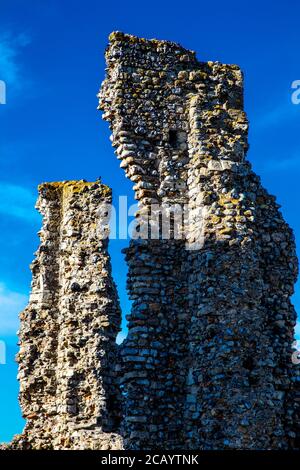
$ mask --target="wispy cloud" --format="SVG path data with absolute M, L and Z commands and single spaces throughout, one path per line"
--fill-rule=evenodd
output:
M 4 284 L 0 283 L 0 332 L 1 336 L 15 334 L 19 326 L 18 314 L 23 310 L 26 305 L 28 301 L 28 297 L 20 293 L 9 290 Z
M 300 171 L 300 153 L 299 151 L 299 155 L 293 156 L 287 158 L 279 159 L 272 159 L 265 162 L 263 166 L 263 169 L 267 171 L 281 172 L 282 171 Z
M 127 333 L 123 331 L 121 331 L 117 336 L 116 340 L 117 344 L 121 344 L 125 339 L 127 337 Z
M 295 330 L 296 339 L 299 341 L 300 341 L 300 321 L 298 321 L 296 325 Z
M 30 37 L 26 34 L 21 34 L 14 36 L 8 32 L 4 34 L 0 35 L 0 79 L 4 81 L 8 87 L 12 88 L 12 87 L 16 90 L 20 90 L 23 86 L 25 82 L 24 78 L 22 75 L 22 70 L 19 62 L 18 57 L 24 47 L 26 47 L 31 41 Z
M 27 188 L 23 187 L 2 182 L 0 182 L 0 213 L 11 216 L 20 218 L 29 222 L 33 222 L 38 220 L 39 216 L 35 208 L 35 204 L 36 196 Z
M 266 110 L 262 110 L 252 121 L 252 127 L 256 130 L 262 131 L 272 126 L 281 126 L 285 123 L 295 119 L 299 119 L 300 109 L 300 105 L 293 104 L 291 99 L 292 93 L 291 89 L 291 95 L 284 100 L 283 100 L 277 105 L 272 108 Z

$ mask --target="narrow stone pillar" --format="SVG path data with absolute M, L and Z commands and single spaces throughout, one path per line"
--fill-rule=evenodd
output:
M 68 181 L 59 183 L 47 183 L 40 185 L 37 207 L 43 217 L 43 226 L 40 235 L 41 243 L 31 267 L 33 275 L 31 296 L 28 306 L 21 314 L 20 349 L 18 354 L 20 389 L 20 400 L 23 414 L 27 422 L 23 434 L 16 439 L 17 445 L 24 448 L 99 448 L 120 448 L 122 444 L 118 435 L 110 434 L 118 430 L 120 415 L 120 395 L 116 376 L 115 365 L 117 351 L 116 336 L 120 328 L 121 317 L 117 292 L 111 276 L 111 265 L 107 249 L 108 239 L 101 239 L 103 228 L 99 208 L 102 203 L 111 204 L 111 190 L 98 182 Z

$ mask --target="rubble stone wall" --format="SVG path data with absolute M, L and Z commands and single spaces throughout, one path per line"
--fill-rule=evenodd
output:
M 19 370 L 21 408 L 27 422 L 23 434 L 14 439 L 11 448 L 183 450 L 188 449 L 300 449 L 300 418 L 299 367 L 292 360 L 296 314 L 291 301 L 298 270 L 293 232 L 284 220 L 274 197 L 268 194 L 246 160 L 248 123 L 243 108 L 243 76 L 236 65 L 197 61 L 195 54 L 172 42 L 143 39 L 117 32 L 112 34 L 106 54 L 107 74 L 99 95 L 101 109 L 112 130 L 112 143 L 127 177 L 132 181 L 139 206 L 136 216 L 138 237 L 132 238 L 124 253 L 128 266 L 128 294 L 133 303 L 128 319 L 128 335 L 120 347 L 115 346 L 121 317 L 117 292 L 112 278 L 107 239 L 102 239 L 100 204 L 112 202 L 110 189 L 100 183 L 75 182 L 47 183 L 40 186 L 37 206 L 43 217 L 40 246 L 32 266 L 32 291 L 28 306 L 21 315 Z M 178 223 L 174 207 L 185 214 L 183 228 Z M 160 215 L 165 209 L 170 218 L 166 228 Z M 159 222 L 149 226 L 149 214 Z
M 135 196 L 139 203 L 137 220 L 142 230 L 154 205 L 172 204 L 189 205 L 189 217 L 181 240 L 165 240 L 161 231 L 157 240 L 148 239 L 132 240 L 125 254 L 129 266 L 128 291 L 134 305 L 128 319 L 129 334 L 122 346 L 122 381 L 126 397 L 123 430 L 126 446 L 133 449 L 166 448 L 238 449 L 249 448 L 264 449 L 298 447 L 297 397 L 298 370 L 291 361 L 293 337 L 296 315 L 290 299 L 293 292 L 298 268 L 293 233 L 285 222 L 273 197 L 266 192 L 246 159 L 248 122 L 243 109 L 243 78 L 239 67 L 215 62 L 198 62 L 193 52 L 167 41 L 147 40 L 117 32 L 112 34 L 106 54 L 107 74 L 99 95 L 103 117 L 110 122 L 113 146 L 126 174 L 134 183 Z
M 28 307 L 21 313 L 20 350 L 18 354 L 20 389 L 20 399 L 23 415 L 27 421 L 24 433 L 16 439 L 15 445 L 24 448 L 121 448 L 121 438 L 113 433 L 118 430 L 120 418 L 120 396 L 116 375 L 116 336 L 120 328 L 120 309 L 115 285 L 112 280 L 110 260 L 107 250 L 108 240 L 100 237 L 101 229 L 99 211 L 101 203 L 111 203 L 111 190 L 98 182 L 70 181 L 59 183 L 45 183 L 40 186 L 37 207 L 43 217 L 43 227 L 39 234 L 41 242 L 32 266 L 32 290 Z

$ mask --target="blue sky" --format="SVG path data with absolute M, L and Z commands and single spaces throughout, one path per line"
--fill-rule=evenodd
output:
M 126 180 L 110 145 L 108 127 L 97 110 L 96 94 L 104 75 L 104 51 L 109 33 L 118 30 L 149 38 L 170 39 L 196 51 L 200 60 L 218 60 L 222 62 L 240 64 L 245 74 L 245 106 L 250 122 L 250 150 L 248 156 L 267 189 L 278 198 L 284 215 L 294 230 L 300 247 L 300 223 L 298 205 L 300 198 L 300 142 L 299 137 L 300 105 L 291 104 L 292 82 L 300 79 L 299 52 L 299 22 L 300 4 L 295 1 L 215 1 L 211 3 L 198 0 L 184 2 L 156 0 L 151 2 L 127 1 L 104 2 L 93 0 L 0 0 L 0 79 L 7 83 L 7 105 L 0 105 L 0 339 L 7 344 L 7 365 L 0 365 L 0 441 L 9 440 L 14 433 L 21 431 L 23 425 L 17 401 L 16 366 L 13 359 L 16 349 L 17 314 L 26 305 L 31 276 L 28 266 L 38 245 L 37 232 L 40 226 L 40 218 L 34 209 L 37 185 L 43 181 L 82 179 L 93 180 L 101 174 L 103 182 L 112 187 L 115 199 L 120 195 L 127 194 L 133 203 L 131 183 Z M 113 241 L 110 248 L 113 264 L 113 273 L 118 284 L 124 316 L 129 310 L 130 306 L 125 293 L 126 266 L 120 250 L 128 241 Z M 300 288 L 298 285 L 294 299 L 297 310 L 300 311 Z

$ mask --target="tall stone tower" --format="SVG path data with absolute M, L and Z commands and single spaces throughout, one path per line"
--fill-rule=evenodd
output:
M 298 267 L 292 231 L 284 221 L 274 197 L 268 194 L 246 160 L 248 123 L 243 108 L 243 82 L 241 70 L 235 65 L 197 61 L 193 53 L 172 42 L 143 39 L 117 32 L 110 35 L 110 44 L 106 52 L 107 76 L 100 91 L 100 106 L 112 129 L 112 143 L 127 175 L 134 183 L 135 196 L 139 203 L 137 219 L 143 237 L 131 241 L 126 253 L 129 268 L 128 289 L 133 305 L 128 321 L 129 334 L 122 347 L 122 379 L 126 400 L 123 428 L 126 447 L 134 449 L 168 448 L 213 449 L 284 449 L 299 446 L 299 370 L 292 362 L 292 346 L 296 314 L 289 298 L 293 293 Z M 189 208 L 181 238 L 174 236 L 174 225 L 166 238 L 162 226 L 152 238 L 147 216 L 158 211 L 160 207 L 169 205 Z
M 20 316 L 21 320 L 19 362 L 20 398 L 23 415 L 27 421 L 23 434 L 16 439 L 15 446 L 22 448 L 69 448 L 73 449 L 90 448 L 117 448 L 121 446 L 121 439 L 112 433 L 118 429 L 120 417 L 120 396 L 115 372 L 116 352 L 116 338 L 120 325 L 120 308 L 115 286 L 111 276 L 111 267 L 107 248 L 108 240 L 104 238 L 99 209 L 102 203 L 110 204 L 111 200 L 111 190 L 98 182 L 90 183 L 83 181 L 69 181 L 60 183 L 45 183 L 40 186 L 37 207 L 43 217 L 43 226 L 40 235 L 41 243 L 32 266 L 32 289 L 29 304 Z

